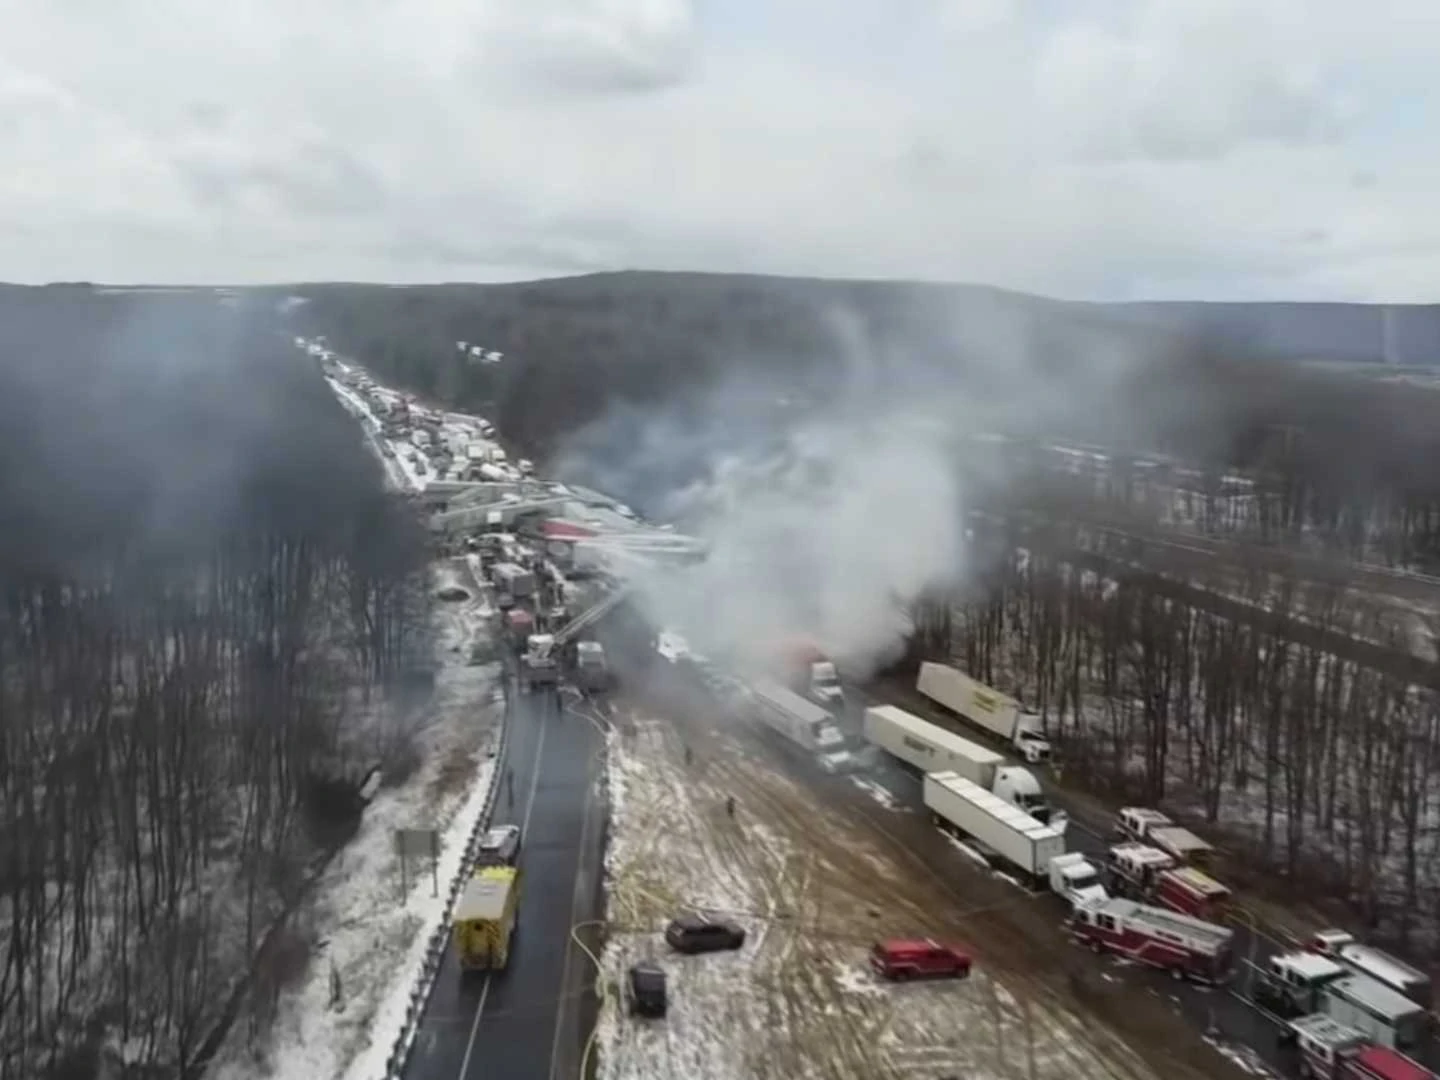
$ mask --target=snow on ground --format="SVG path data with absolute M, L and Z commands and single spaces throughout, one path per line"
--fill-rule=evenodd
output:
M 400 787 L 384 789 L 367 809 L 359 834 L 332 863 L 315 889 L 315 900 L 305 915 L 319 945 L 300 983 L 283 991 L 273 1030 L 252 1043 L 243 1015 L 209 1075 L 210 1080 L 315 1080 L 343 1077 L 374 1080 L 384 1074 L 385 1062 L 398 1035 L 430 935 L 442 920 L 449 883 L 459 871 L 465 843 L 490 793 L 503 710 L 495 665 L 478 666 L 468 663 L 474 642 L 489 633 L 477 598 L 436 606 L 437 647 L 441 663 L 433 698 L 418 737 L 419 768 Z M 396 828 L 436 828 L 441 834 L 441 852 L 435 876 L 429 864 L 408 860 L 408 881 L 402 891 L 401 867 L 392 845 Z M 453 569 L 437 573 L 437 583 L 454 580 Z M 461 582 L 469 575 L 461 563 Z
M 601 959 L 605 992 L 594 1043 L 600 1080 L 655 1078 L 817 1077 L 832 1080 L 1053 1078 L 1152 1077 L 1131 1053 L 1090 1043 L 1085 1021 L 1055 1006 L 1021 1000 L 981 965 L 969 980 L 895 986 L 879 983 L 865 965 L 869 945 L 882 936 L 937 936 L 955 931 L 953 903 L 843 817 L 827 816 L 802 788 L 723 737 L 688 754 L 679 734 L 666 722 L 633 717 L 612 734 L 610 747 L 611 843 L 607 856 L 609 938 Z M 686 909 L 719 913 L 744 925 L 749 936 L 741 952 L 688 957 L 668 953 L 660 931 L 671 916 Z M 669 973 L 670 1013 L 663 1021 L 631 1018 L 618 995 L 626 968 L 643 958 L 659 961 Z M 738 801 L 734 820 L 725 813 L 728 794 Z

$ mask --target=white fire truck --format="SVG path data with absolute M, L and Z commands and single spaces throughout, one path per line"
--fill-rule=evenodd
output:
M 1232 964 L 1233 931 L 1193 917 L 1126 899 L 1112 899 L 1099 903 L 1077 908 L 1072 919 L 1072 930 L 1079 941 L 1099 953 L 1112 952 L 1140 963 L 1170 971 L 1175 977 L 1213 984 L 1228 978 Z

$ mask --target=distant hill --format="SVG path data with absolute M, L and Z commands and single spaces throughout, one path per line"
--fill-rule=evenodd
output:
M 1315 360 L 1387 363 L 1409 366 L 1440 366 L 1440 305 L 1379 305 L 1324 303 L 1246 303 L 1158 302 L 1154 303 L 1075 305 L 1103 311 L 1107 317 L 1151 328 L 1198 337 L 1215 346 L 1229 346 L 1254 356 Z

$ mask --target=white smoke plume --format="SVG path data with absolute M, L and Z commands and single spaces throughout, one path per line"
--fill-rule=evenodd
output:
M 1036 355 L 1025 320 L 1000 309 L 979 321 L 969 318 L 956 339 L 926 353 L 871 342 L 858 319 L 842 313 L 829 318 L 840 362 L 818 380 L 757 376 L 752 363 L 711 390 L 703 400 L 641 412 L 632 406 L 615 412 L 570 444 L 556 471 L 625 498 L 711 544 L 706 562 L 639 582 L 642 602 L 654 624 L 678 631 L 700 652 L 751 667 L 771 661 L 780 642 L 810 638 L 849 671 L 866 670 L 899 655 L 910 628 L 908 606 L 927 590 L 961 584 L 970 568 L 966 520 L 977 485 L 1004 484 L 1004 466 L 961 469 L 962 435 L 1004 428 L 1034 435 L 1073 411 L 1105 408 L 1135 358 L 1081 345 L 1063 358 Z M 811 395 L 819 385 L 824 401 L 792 416 L 793 397 Z

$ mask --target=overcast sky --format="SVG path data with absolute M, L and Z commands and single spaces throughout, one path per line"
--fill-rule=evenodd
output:
M 213 282 L 316 280 L 494 280 L 635 266 L 980 281 L 1077 297 L 1429 299 L 1440 299 L 1440 142 L 1432 113 L 1440 80 L 1440 4 L 1430 0 L 219 0 L 0 0 L 0 279 Z

